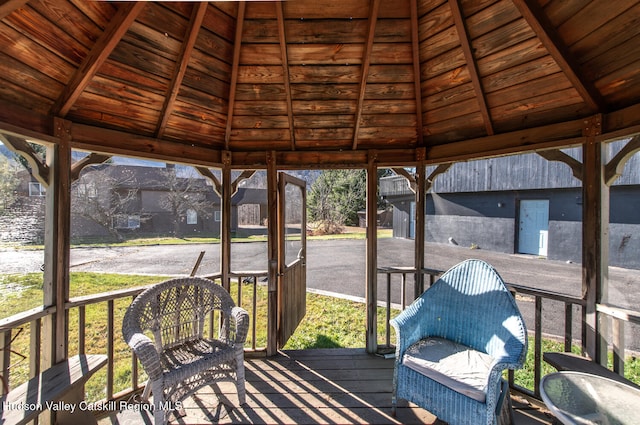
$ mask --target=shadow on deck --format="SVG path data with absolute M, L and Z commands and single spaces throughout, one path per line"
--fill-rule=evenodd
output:
M 393 371 L 393 360 L 370 355 L 359 349 L 317 349 L 313 350 L 285 351 L 271 358 L 249 358 L 245 361 L 247 400 L 245 405 L 238 407 L 235 388 L 225 383 L 220 386 L 223 395 L 218 398 L 211 388 L 206 388 L 184 402 L 185 416 L 171 419 L 171 424 L 205 424 L 209 423 L 232 424 L 400 424 L 441 424 L 434 416 L 425 410 L 405 402 L 399 405 L 396 418 L 391 416 L 391 391 Z M 543 409 L 517 396 L 513 396 L 515 425 L 551 424 L 552 420 Z M 100 420 L 100 425 L 117 424 L 137 425 L 154 423 L 150 412 L 133 409 L 136 405 L 130 405 L 131 409 L 118 412 Z

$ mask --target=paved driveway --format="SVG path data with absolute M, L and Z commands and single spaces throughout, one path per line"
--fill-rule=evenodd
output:
M 220 256 L 219 245 L 184 245 L 174 246 L 159 245 L 155 246 L 104 248 L 73 248 L 71 254 L 71 271 L 85 271 L 176 275 L 186 275 L 190 273 L 201 251 L 206 252 L 197 274 L 212 274 L 219 271 Z M 513 255 L 440 244 L 428 244 L 425 255 L 427 267 L 444 270 L 467 258 L 477 258 L 486 260 L 496 268 L 505 281 L 575 296 L 581 296 L 581 266 L 577 264 L 539 259 L 533 256 Z M 312 290 L 331 292 L 358 298 L 365 298 L 365 266 L 366 246 L 364 240 L 310 240 L 308 244 L 307 265 L 307 287 Z M 640 271 L 611 267 L 609 271 L 611 303 L 636 310 L 640 304 Z M 232 244 L 232 271 L 267 270 L 267 244 L 262 242 Z M 379 239 L 378 244 L 378 266 L 412 266 L 414 259 L 413 241 L 401 239 Z M 43 251 L 2 251 L 0 255 L 0 273 L 18 273 L 39 270 L 43 262 Z M 564 322 L 564 306 L 556 302 L 544 302 L 543 307 L 543 331 L 560 335 L 564 332 L 557 324 Z M 534 304 L 531 298 L 519 298 L 518 302 L 529 327 L 533 329 Z M 627 330 L 627 344 L 640 352 L 640 331 L 636 326 Z M 392 302 L 400 303 L 400 275 L 392 278 Z M 378 300 L 386 301 L 386 281 L 383 275 L 379 275 Z M 413 278 L 409 274 L 407 278 L 408 300 L 413 298 Z M 579 329 L 576 325 L 573 335 L 580 336 Z M 578 321 L 581 315 L 576 311 L 574 316 Z

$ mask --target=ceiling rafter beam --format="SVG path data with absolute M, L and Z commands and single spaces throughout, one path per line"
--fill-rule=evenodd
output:
M 12 13 L 14 11 L 26 5 L 29 0 L 5 0 L 0 2 L 0 20 Z
M 416 105 L 416 124 L 417 146 L 424 146 L 424 140 L 423 117 L 421 89 L 421 74 L 419 48 L 419 32 L 418 11 L 417 0 L 411 0 L 410 4 L 411 12 L 411 33 L 412 51 L 414 80 L 414 85 Z
M 470 38 L 462 13 L 459 0 L 449 0 L 449 4 L 451 9 L 456 29 L 458 33 L 466 63 L 479 106 L 480 110 L 485 126 L 486 133 L 490 136 L 495 134 L 483 87 L 478 70 L 476 60 L 474 56 Z
M 121 3 L 115 15 L 110 21 L 108 25 L 76 71 L 53 106 L 52 109 L 53 114 L 62 117 L 66 116 L 75 102 L 113 50 L 127 31 L 138 15 L 145 6 L 147 2 L 133 2 L 131 3 Z
M 367 81 L 369 72 L 370 60 L 376 28 L 380 0 L 372 0 L 370 6 L 368 34 L 363 56 L 359 92 L 356 109 L 354 124 L 353 142 L 352 145 L 353 150 L 357 149 L 358 143 L 358 136 L 363 107 Z
M 606 112 L 607 108 L 606 103 L 595 87 L 584 78 L 575 59 L 559 36 L 539 5 L 535 1 L 523 0 L 514 0 L 513 3 L 518 9 L 525 20 L 531 27 L 551 56 L 553 58 L 577 91 L 587 104 L 594 112 Z
M 296 150 L 296 144 L 294 122 L 292 104 L 292 97 L 290 81 L 287 46 L 286 39 L 284 17 L 284 3 L 279 1 L 276 5 L 279 39 L 282 59 L 283 75 L 287 106 L 289 128 L 290 130 L 291 150 Z
M 160 119 L 156 128 L 156 137 L 162 138 L 169 118 L 173 110 L 173 107 L 184 78 L 201 26 L 205 16 L 208 4 L 207 2 L 202 2 L 194 4 L 190 20 L 180 52 L 177 61 L 177 65 L 174 71 L 160 115 Z
M 238 2 L 238 15 L 236 21 L 236 28 L 234 42 L 233 60 L 231 74 L 230 88 L 228 104 L 227 122 L 225 134 L 225 150 L 229 150 L 229 145 L 232 127 L 237 84 L 239 68 L 240 54 L 244 21 L 246 6 L 246 2 Z

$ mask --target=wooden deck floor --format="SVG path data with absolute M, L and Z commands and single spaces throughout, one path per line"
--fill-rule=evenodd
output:
M 234 424 L 440 424 L 434 416 L 421 408 L 406 403 L 400 404 L 396 418 L 391 416 L 391 388 L 393 369 L 393 360 L 365 354 L 364 350 L 342 349 L 286 351 L 272 358 L 250 359 L 245 360 L 247 400 L 245 405 L 238 407 L 235 389 L 232 385 L 222 384 L 221 389 L 225 395 L 218 398 L 210 387 L 184 402 L 186 416 L 172 419 L 171 424 L 205 424 L 209 423 Z M 551 424 L 544 411 L 522 402 L 514 396 L 515 425 Z M 100 420 L 100 425 L 117 424 L 126 425 L 152 424 L 152 416 L 146 411 L 124 410 Z

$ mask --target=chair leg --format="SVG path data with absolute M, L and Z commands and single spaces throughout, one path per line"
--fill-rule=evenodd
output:
M 498 425 L 512 425 L 514 422 L 512 404 L 509 391 L 509 386 L 507 381 L 502 380 L 502 387 L 501 394 L 498 401 L 496 413 Z
M 167 414 L 162 408 L 162 402 L 161 400 L 155 401 L 154 399 L 154 425 L 166 425 L 167 423 Z
M 244 356 L 244 351 L 242 350 L 237 354 L 236 363 L 236 386 L 238 395 L 238 399 L 239 405 L 245 404 L 246 400 L 245 379 Z
M 150 381 L 147 381 L 141 397 L 142 397 L 142 401 L 148 402 L 149 398 L 151 391 L 151 385 Z
M 164 393 L 160 382 L 155 381 L 153 382 L 148 381 L 146 389 L 152 387 L 151 392 L 153 393 L 154 421 L 154 425 L 167 425 L 168 416 L 167 412 L 163 409 L 165 402 Z

